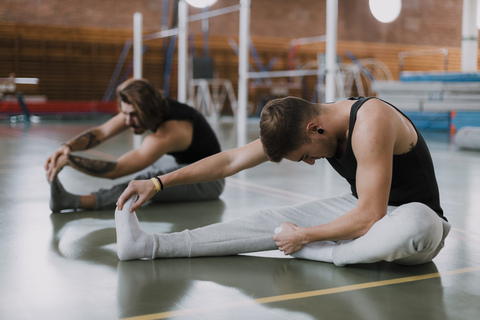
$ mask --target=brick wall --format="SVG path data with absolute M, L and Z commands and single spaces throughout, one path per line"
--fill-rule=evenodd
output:
M 339 0 L 338 40 L 445 46 L 460 46 L 461 40 L 462 0 L 402 0 L 402 13 L 397 20 L 389 24 L 383 24 L 375 20 L 368 7 L 368 0 Z M 0 7 L 0 22 L 5 23 L 13 23 L 33 25 L 42 25 L 128 29 L 132 28 L 133 12 L 140 11 L 144 16 L 144 31 L 157 31 L 161 29 L 162 19 L 162 0 L 36 0 L 2 0 Z M 316 36 L 325 34 L 325 23 L 326 0 L 251 0 L 251 36 L 292 38 Z M 231 13 L 210 19 L 210 33 L 220 35 L 238 35 L 238 13 Z M 219 0 L 211 9 L 217 9 L 238 4 L 239 0 Z M 170 0 L 169 12 L 170 18 L 164 22 L 171 25 L 174 21 L 172 17 L 174 0 Z M 201 33 L 201 23 L 190 23 L 190 29 L 196 33 Z M 190 14 L 199 13 L 200 9 L 190 8 Z
M 31 93 L 44 95 L 53 100 L 100 100 L 104 95 L 125 41 L 132 36 L 133 13 L 138 10 L 144 14 L 144 33 L 159 31 L 162 23 L 162 1 L 88 0 L 2 0 L 0 4 L 0 77 L 7 77 L 10 72 L 14 72 L 20 77 L 40 77 L 40 84 Z M 349 61 L 345 54 L 348 49 L 359 58 L 376 58 L 388 65 L 394 76 L 398 78 L 398 52 L 436 48 L 449 48 L 449 70 L 460 70 L 461 0 L 404 0 L 401 16 L 393 23 L 381 24 L 372 17 L 368 7 L 368 0 L 339 0 L 338 53 L 344 61 Z M 251 35 L 263 64 L 267 64 L 274 56 L 279 59 L 273 70 L 285 70 L 289 68 L 288 53 L 290 40 L 294 38 L 316 36 L 325 34 L 325 0 L 252 0 L 251 25 Z M 238 39 L 239 14 L 235 12 L 210 19 L 210 54 L 214 57 L 219 77 L 231 79 L 235 88 L 238 80 L 238 59 L 228 43 L 228 39 Z M 147 41 L 148 49 L 144 56 L 144 76 L 162 87 L 164 82 L 165 53 L 163 39 Z M 444 66 L 442 60 L 426 57 L 413 62 L 407 61 L 406 70 L 440 70 Z M 316 60 L 316 53 L 325 51 L 324 44 L 303 46 L 296 56 L 300 66 Z M 189 31 L 195 35 L 195 50 L 200 54 L 202 47 L 201 22 L 189 24 Z M 175 55 L 170 82 L 169 94 L 176 97 L 176 59 Z M 219 0 L 212 10 L 238 4 L 238 0 Z M 169 10 L 168 24 L 174 24 L 174 9 L 171 0 Z M 121 72 L 130 77 L 127 68 L 132 57 L 131 51 Z M 200 13 L 199 9 L 190 8 L 190 14 Z

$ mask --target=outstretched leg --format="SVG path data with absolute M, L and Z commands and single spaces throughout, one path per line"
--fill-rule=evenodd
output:
M 153 235 L 147 233 L 142 230 L 135 212 L 131 213 L 129 212 L 131 206 L 135 201 L 136 195 L 127 200 L 123 207 L 123 210 L 115 209 L 115 217 L 117 241 L 117 253 L 120 260 L 151 259 L 153 258 L 154 248 L 154 240 Z
M 129 209 L 134 200 L 130 199 L 126 202 L 122 211 L 116 210 L 115 215 L 117 230 L 117 245 L 118 255 L 121 260 L 165 258 L 234 255 L 236 254 L 277 249 L 273 236 L 274 229 L 286 221 L 306 227 L 327 223 L 355 206 L 356 200 L 351 194 L 339 197 L 314 201 L 287 207 L 263 210 L 247 215 L 241 216 L 236 219 L 199 228 L 166 234 L 148 234 L 141 230 L 136 214 L 129 213 Z
M 190 230 L 168 234 L 154 234 L 156 245 L 155 258 L 189 257 L 233 255 L 237 254 L 277 249 L 273 236 L 274 230 L 284 222 L 290 222 L 302 227 L 308 227 L 328 223 L 355 206 L 356 200 L 352 195 L 346 195 L 339 197 L 312 201 L 292 206 L 272 209 L 266 209 L 250 214 L 241 216 L 236 219 Z

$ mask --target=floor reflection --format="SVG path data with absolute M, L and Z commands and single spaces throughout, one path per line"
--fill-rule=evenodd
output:
M 442 302 L 443 296 L 440 278 L 428 279 L 428 286 L 423 286 L 422 281 L 369 289 L 347 290 L 343 293 L 314 295 L 308 298 L 292 299 L 265 304 L 251 303 L 255 299 L 348 286 L 408 276 L 415 274 L 436 273 L 437 269 L 434 263 L 416 267 L 399 266 L 391 263 L 379 263 L 374 265 L 339 268 L 329 264 L 293 259 L 282 259 L 244 256 L 227 257 L 120 262 L 118 266 L 118 289 L 117 293 L 121 317 L 127 317 L 142 314 L 155 314 L 154 318 L 173 318 L 188 314 L 205 319 L 230 319 L 250 319 L 250 314 L 255 314 L 257 319 L 273 319 L 275 314 L 278 318 L 293 319 L 320 319 L 323 313 L 330 320 L 332 315 L 338 315 L 334 318 L 350 318 L 354 315 L 361 319 L 404 319 L 413 314 L 429 315 L 422 319 L 447 319 Z

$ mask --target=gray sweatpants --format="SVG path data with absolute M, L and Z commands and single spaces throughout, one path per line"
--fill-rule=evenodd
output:
M 213 200 L 218 199 L 224 189 L 225 183 L 224 179 L 214 181 L 210 182 L 177 186 L 168 188 L 158 193 L 150 200 L 154 202 L 167 202 L 194 201 Z M 92 193 L 96 198 L 95 210 L 114 208 L 119 197 L 127 187 L 129 182 L 125 182 L 114 186 L 110 188 L 104 188 Z M 171 160 L 163 161 L 161 159 L 143 171 L 133 179 L 138 180 L 144 180 L 171 172 L 183 167 L 187 165 L 178 165 Z
M 215 224 L 197 229 L 168 234 L 155 234 L 154 258 L 175 257 L 217 256 L 277 249 L 273 238 L 274 230 L 284 222 L 290 222 L 302 227 L 309 227 L 328 223 L 357 206 L 357 199 L 350 194 L 341 196 L 322 200 L 316 200 L 292 206 L 274 209 L 262 210 L 252 214 L 246 215 L 234 220 Z M 411 203 L 396 207 L 389 205 L 387 215 L 376 223 L 365 235 L 354 240 L 342 241 L 337 241 L 333 253 L 333 260 L 335 264 L 340 266 L 358 263 L 371 263 L 379 261 L 392 261 L 402 264 L 421 264 L 431 261 L 438 253 L 444 245 L 444 241 L 450 229 L 450 224 L 439 217 L 435 212 L 425 205 L 420 203 Z

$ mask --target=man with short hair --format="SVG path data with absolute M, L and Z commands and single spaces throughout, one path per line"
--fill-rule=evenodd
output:
M 86 195 L 74 195 L 65 190 L 56 176 L 64 166 L 68 165 L 86 174 L 98 177 L 114 179 L 134 173 L 144 169 L 149 168 L 135 179 L 141 179 L 170 172 L 221 151 L 216 135 L 204 117 L 196 110 L 175 100 L 163 97 L 159 90 L 150 81 L 143 79 L 129 79 L 117 88 L 117 99 L 120 112 L 102 125 L 90 129 L 69 140 L 56 150 L 47 160 L 45 166 L 47 179 L 51 185 L 51 196 L 50 207 L 53 212 L 58 212 L 64 209 L 95 209 L 114 208 L 117 199 L 126 187 L 127 183 L 121 184 Z M 88 150 L 129 129 L 139 135 L 149 131 L 139 147 L 124 154 L 115 161 L 95 160 L 72 154 L 72 151 Z M 155 202 L 217 199 L 224 189 L 224 178 L 213 181 L 176 187 L 157 194 L 152 200 Z M 174 157 L 176 163 L 159 161 L 166 153 Z
M 226 255 L 277 249 L 295 257 L 333 263 L 340 266 L 349 264 L 391 261 L 402 264 L 421 264 L 431 261 L 442 248 L 450 227 L 443 214 L 439 199 L 439 193 L 431 157 L 424 139 L 411 121 L 393 105 L 376 98 L 354 98 L 329 104 L 313 104 L 298 98 L 289 97 L 271 101 L 264 107 L 260 122 L 260 139 L 240 148 L 229 150 L 206 158 L 182 169 L 148 180 L 132 181 L 118 200 L 116 214 L 118 255 L 121 260 Z M 315 160 L 326 158 L 338 173 L 348 181 L 352 192 L 337 197 L 313 201 L 281 208 L 264 210 L 228 221 L 196 229 L 168 234 L 149 234 L 141 230 L 134 211 L 158 192 L 152 180 L 161 180 L 165 188 L 189 183 L 219 179 L 268 161 L 278 162 L 284 159 L 313 165 Z

